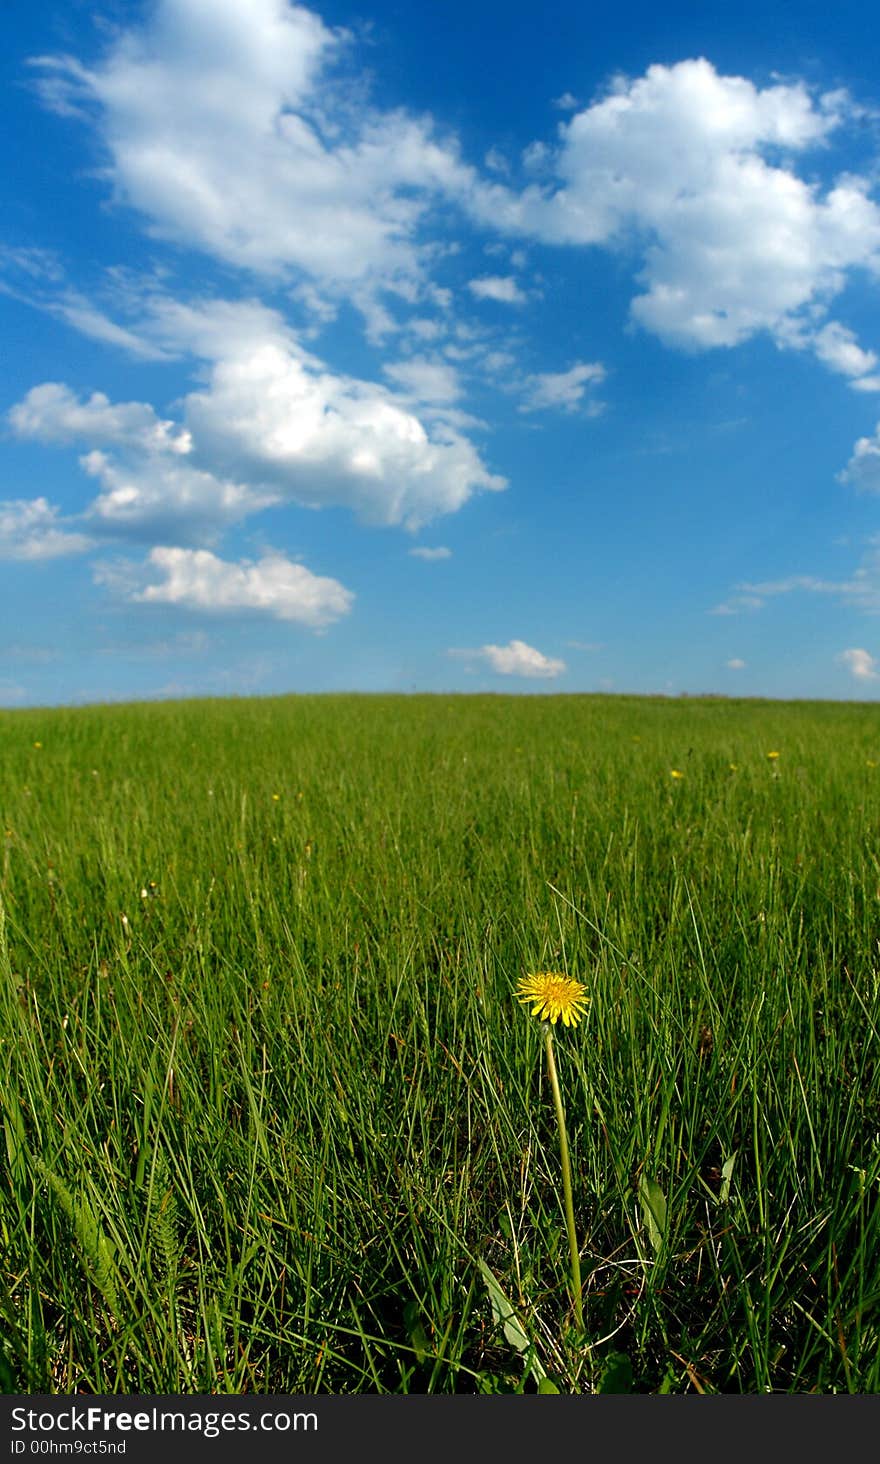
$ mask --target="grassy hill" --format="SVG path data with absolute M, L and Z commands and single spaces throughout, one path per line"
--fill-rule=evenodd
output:
M 546 1373 L 561 1391 L 880 1391 L 880 1073 L 880 718 L 876 706 L 586 697 L 325 696 L 0 712 L 0 1083 L 5 1149 L 0 1149 L 0 1386 L 7 1392 L 531 1392 Z M 515 999 L 516 981 L 543 969 L 566 972 L 586 984 L 592 1001 L 580 1027 L 555 1034 L 567 1115 L 584 1286 L 585 1334 L 573 1328 L 555 1126 L 539 1025 Z M 662 1195 L 661 1224 L 646 1212 L 645 1193 Z

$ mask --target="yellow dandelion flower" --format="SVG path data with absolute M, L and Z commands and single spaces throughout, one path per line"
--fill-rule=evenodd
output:
M 280 801 L 280 799 L 281 795 L 277 793 L 273 793 L 272 797 L 273 801 Z
M 561 973 L 553 972 L 544 972 L 526 975 L 518 982 L 517 996 L 522 1005 L 532 1005 L 532 1015 L 555 1025 L 560 1016 L 565 1026 L 577 1026 L 589 1001 L 583 984 Z
M 774 760 L 778 759 L 780 755 L 779 751 L 772 750 L 774 751 L 768 751 L 766 755 L 769 760 Z
M 670 776 L 674 779 L 681 779 L 685 776 L 683 772 L 677 769 L 671 769 L 670 772 Z
M 730 763 L 729 766 L 730 771 L 735 772 L 739 770 L 739 765 L 734 763 Z
M 41 749 L 43 745 L 41 741 L 38 740 L 33 743 L 34 749 Z

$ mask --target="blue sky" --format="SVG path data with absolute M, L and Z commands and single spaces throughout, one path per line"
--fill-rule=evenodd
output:
M 868 7 L 808 4 L 592 7 L 560 2 L 547 14 L 517 0 L 425 6 L 338 0 L 313 9 L 279 0 L 165 0 L 144 4 L 49 3 L 7 14 L 2 64 L 8 145 L 0 185 L 0 307 L 4 345 L 0 407 L 0 706 L 318 690 L 602 691 L 876 699 L 880 685 L 880 78 L 868 69 L 876 32 Z

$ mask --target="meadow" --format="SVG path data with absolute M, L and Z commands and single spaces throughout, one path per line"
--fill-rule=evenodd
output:
M 0 1391 L 169 1393 L 880 1392 L 880 1269 L 880 716 L 875 705 L 574 696 L 322 696 L 0 712 Z M 515 997 L 524 973 L 562 971 L 584 983 L 591 1001 L 581 1024 L 554 1032 L 567 1120 L 583 1281 L 583 1331 L 573 1321 L 557 1139 L 540 1023 Z

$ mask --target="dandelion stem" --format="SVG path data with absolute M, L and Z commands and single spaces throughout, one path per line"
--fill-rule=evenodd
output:
M 575 1226 L 569 1152 L 563 1105 L 553 1046 L 552 1029 L 549 1024 L 544 1024 L 546 1058 L 556 1113 L 559 1132 L 565 1216 L 569 1242 L 571 1262 L 571 1290 L 576 1324 L 580 1332 L 584 1331 L 582 1291 L 579 1251 Z

